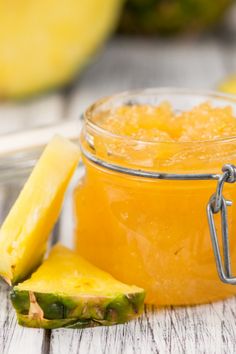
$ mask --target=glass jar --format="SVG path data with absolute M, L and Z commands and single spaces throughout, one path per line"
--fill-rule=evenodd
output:
M 217 107 L 232 106 L 236 115 L 236 99 L 220 94 L 199 92 L 177 89 L 155 89 L 123 93 L 103 99 L 91 106 L 85 113 L 85 121 L 80 140 L 85 171 L 74 193 L 74 206 L 76 222 L 75 234 L 76 246 L 79 253 L 120 280 L 129 284 L 135 284 L 146 289 L 147 293 L 146 302 L 160 305 L 180 305 L 204 303 L 225 298 L 236 293 L 236 287 L 221 282 L 218 278 L 210 237 L 206 211 L 206 207 L 210 197 L 216 190 L 216 180 L 172 180 L 153 178 L 157 173 L 197 174 L 220 173 L 222 166 L 226 163 L 236 164 L 236 137 L 208 141 L 164 142 L 144 141 L 112 133 L 99 126 L 99 118 L 112 113 L 113 108 L 125 105 L 142 104 L 157 105 L 166 100 L 172 104 L 176 112 L 188 110 L 203 102 L 210 101 Z M 229 229 L 231 241 L 232 269 L 236 271 L 236 243 L 232 236 L 236 234 L 236 210 L 234 204 L 229 209 Z M 236 186 L 228 183 L 224 188 L 224 196 L 236 202 Z M 118 169 L 136 171 L 134 175 L 130 175 Z M 216 216 L 217 229 L 220 229 L 220 218 Z M 115 170 L 110 166 L 116 166 Z M 139 171 L 143 172 L 141 177 Z

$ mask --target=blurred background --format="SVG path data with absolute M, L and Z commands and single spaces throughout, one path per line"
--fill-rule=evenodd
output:
M 14 0 L 10 1 L 0 0 L 0 136 L 14 132 L 52 124 L 67 120 L 76 120 L 87 106 L 99 97 L 120 91 L 137 88 L 169 86 L 210 89 L 219 89 L 236 94 L 236 3 L 231 0 L 59 0 Z

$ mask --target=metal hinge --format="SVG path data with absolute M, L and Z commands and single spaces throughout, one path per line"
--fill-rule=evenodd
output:
M 236 167 L 233 165 L 227 164 L 222 167 L 222 174 L 218 180 L 216 191 L 216 193 L 212 195 L 208 203 L 207 208 L 207 213 L 210 232 L 213 249 L 216 262 L 217 269 L 219 277 L 223 282 L 228 284 L 235 285 L 236 283 L 236 277 L 232 276 L 231 267 L 230 247 L 229 240 L 228 222 L 227 211 L 228 207 L 232 205 L 232 201 L 226 200 L 223 195 L 223 191 L 224 183 L 234 183 L 236 180 Z M 222 256 L 220 251 L 219 240 L 217 233 L 214 217 L 216 213 L 220 213 L 221 221 L 222 247 L 223 249 Z

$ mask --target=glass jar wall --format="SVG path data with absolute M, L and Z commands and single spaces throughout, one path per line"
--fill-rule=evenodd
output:
M 172 173 L 220 173 L 224 163 L 236 163 L 236 137 L 232 136 L 221 139 L 185 141 L 155 141 L 130 137 L 112 132 L 102 126 L 99 121 L 112 116 L 115 108 L 124 106 L 147 105 L 155 106 L 166 100 L 173 105 L 175 112 L 186 111 L 203 102 L 209 101 L 215 107 L 231 106 L 235 115 L 236 99 L 222 95 L 181 90 L 145 90 L 141 92 L 125 93 L 104 99 L 89 108 L 85 115 L 85 122 L 80 141 L 83 154 L 85 172 L 74 193 L 74 206 L 76 222 L 75 234 L 76 246 L 79 253 L 120 280 L 130 284 L 135 284 L 145 288 L 147 292 L 146 302 L 161 305 L 174 305 L 197 304 L 225 298 L 236 293 L 236 287 L 224 284 L 218 278 L 210 237 L 206 213 L 206 206 L 211 195 L 215 192 L 217 182 L 212 180 L 182 181 L 159 179 L 130 175 L 113 170 L 108 166 L 112 165 L 137 171 Z M 233 238 L 236 233 L 236 210 L 234 204 L 229 210 L 229 233 L 230 231 L 233 270 L 236 270 L 236 243 Z M 236 186 L 227 183 L 224 190 L 224 196 L 236 202 Z M 220 228 L 219 219 L 216 227 Z

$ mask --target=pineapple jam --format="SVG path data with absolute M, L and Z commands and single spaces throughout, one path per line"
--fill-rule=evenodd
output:
M 147 293 L 146 302 L 159 305 L 182 305 L 203 303 L 222 299 L 236 293 L 236 286 L 223 284 L 218 277 L 210 237 L 206 212 L 206 206 L 210 197 L 215 191 L 217 182 L 213 180 L 167 180 L 133 176 L 113 171 L 100 163 L 96 164 L 84 156 L 85 173 L 81 179 L 74 193 L 74 206 L 76 218 L 76 248 L 80 254 L 121 281 L 143 287 Z M 233 99 L 223 95 L 194 93 L 178 90 L 172 91 L 147 90 L 142 92 L 127 93 L 115 96 L 99 101 L 86 112 L 84 128 L 81 135 L 81 149 L 102 162 L 137 170 L 171 173 L 221 173 L 222 166 L 226 163 L 236 164 L 236 124 L 235 113 L 236 103 Z M 224 187 L 224 196 L 235 203 L 228 209 L 229 231 L 231 246 L 232 270 L 236 272 L 236 242 L 233 237 L 236 233 L 236 186 L 226 183 Z M 217 229 L 220 230 L 220 217 L 216 216 Z

